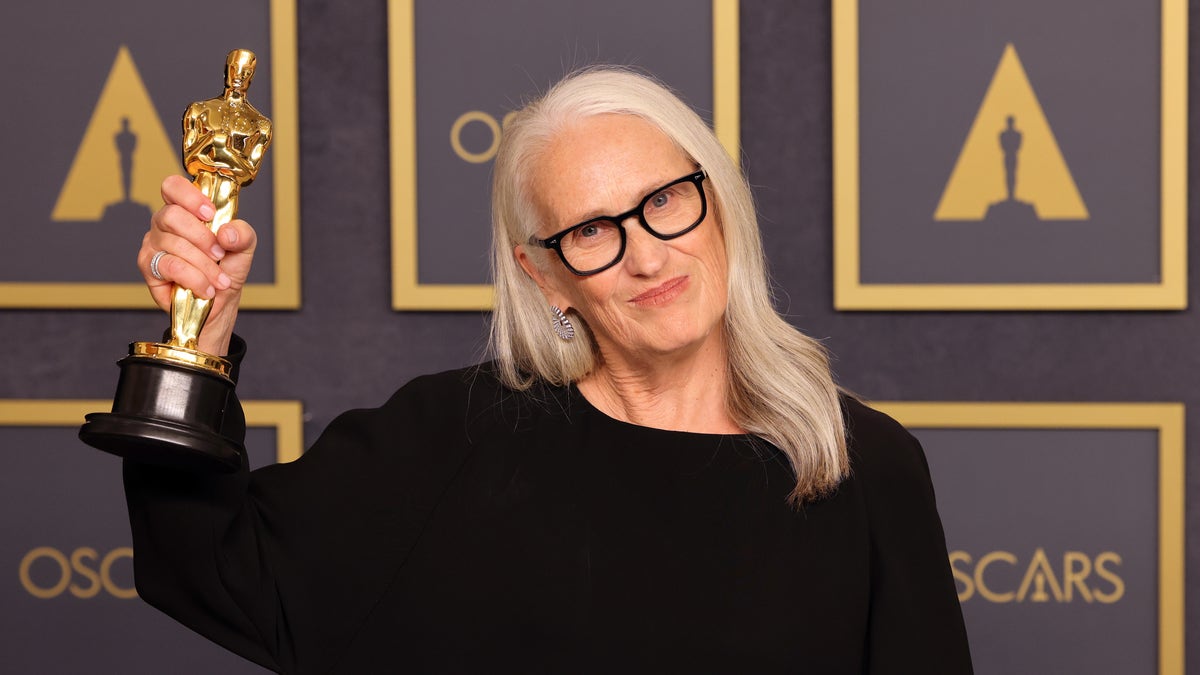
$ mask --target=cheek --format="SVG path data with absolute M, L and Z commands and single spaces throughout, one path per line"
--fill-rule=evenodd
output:
M 616 300 L 614 296 L 616 291 L 615 283 L 608 279 L 608 274 L 602 273 L 591 277 L 577 278 L 571 293 L 571 298 L 581 315 L 593 322 L 607 322 L 609 317 L 614 311 Z
M 586 321 L 594 336 L 603 342 L 630 343 L 641 327 L 637 321 L 625 314 L 623 305 L 619 299 L 617 278 L 607 279 L 605 272 L 595 277 L 590 277 L 577 282 L 570 297 L 577 313 Z

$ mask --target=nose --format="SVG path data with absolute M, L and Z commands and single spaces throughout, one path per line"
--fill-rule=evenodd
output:
M 623 261 L 626 271 L 636 276 L 654 276 L 665 264 L 669 254 L 668 243 L 655 237 L 644 228 L 636 216 L 632 216 L 623 223 L 627 237 L 626 249 Z

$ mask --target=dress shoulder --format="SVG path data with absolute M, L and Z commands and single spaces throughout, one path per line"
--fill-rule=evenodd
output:
M 896 487 L 906 487 L 932 492 L 928 463 L 920 443 L 904 426 L 886 414 L 871 407 L 854 397 L 843 395 L 842 400 L 852 472 L 859 474 L 875 487 L 873 476 L 888 476 L 887 484 Z
M 393 452 L 397 450 L 421 453 L 461 442 L 470 443 L 471 432 L 487 414 L 503 406 L 510 393 L 501 385 L 489 363 L 483 363 L 468 367 L 417 376 L 400 387 L 379 407 L 348 410 L 337 416 L 310 450 L 299 462 L 328 447 L 337 448 L 340 453 L 348 446 L 366 449 L 375 448 Z M 397 443 L 397 439 L 425 439 L 433 443 Z M 331 444 L 325 436 L 343 436 Z

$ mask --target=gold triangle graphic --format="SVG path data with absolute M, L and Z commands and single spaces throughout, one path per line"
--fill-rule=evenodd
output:
M 179 151 L 168 139 L 165 129 L 127 47 L 121 45 L 51 214 L 52 221 L 99 221 L 107 206 L 125 201 L 124 171 L 130 171 L 129 200 L 154 209 L 161 203 L 160 184 L 164 176 L 180 172 Z M 122 152 L 129 156 L 123 161 Z
M 1088 218 L 1088 212 L 1014 46 L 1010 42 L 1005 49 L 934 214 L 935 221 L 983 221 L 990 207 L 1002 203 L 1033 207 L 1039 220 L 1083 220 Z M 1010 180 L 1015 188 L 1010 200 L 1009 189 Z

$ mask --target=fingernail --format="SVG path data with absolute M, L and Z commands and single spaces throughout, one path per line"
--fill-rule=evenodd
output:
M 238 235 L 236 230 L 229 228 L 225 236 L 229 245 L 231 246 L 236 244 L 238 240 Z
M 218 279 L 218 284 L 221 289 L 227 289 L 231 284 L 231 280 L 225 273 L 220 273 Z
M 199 211 L 202 217 L 206 220 L 210 220 L 214 217 L 215 213 L 215 209 L 211 206 L 205 204 L 200 207 Z
M 214 244 L 211 249 L 212 256 L 217 260 L 223 259 L 225 252 L 218 244 Z
M 215 297 L 216 292 L 213 286 L 211 285 L 207 287 L 205 295 L 206 298 L 211 298 Z

